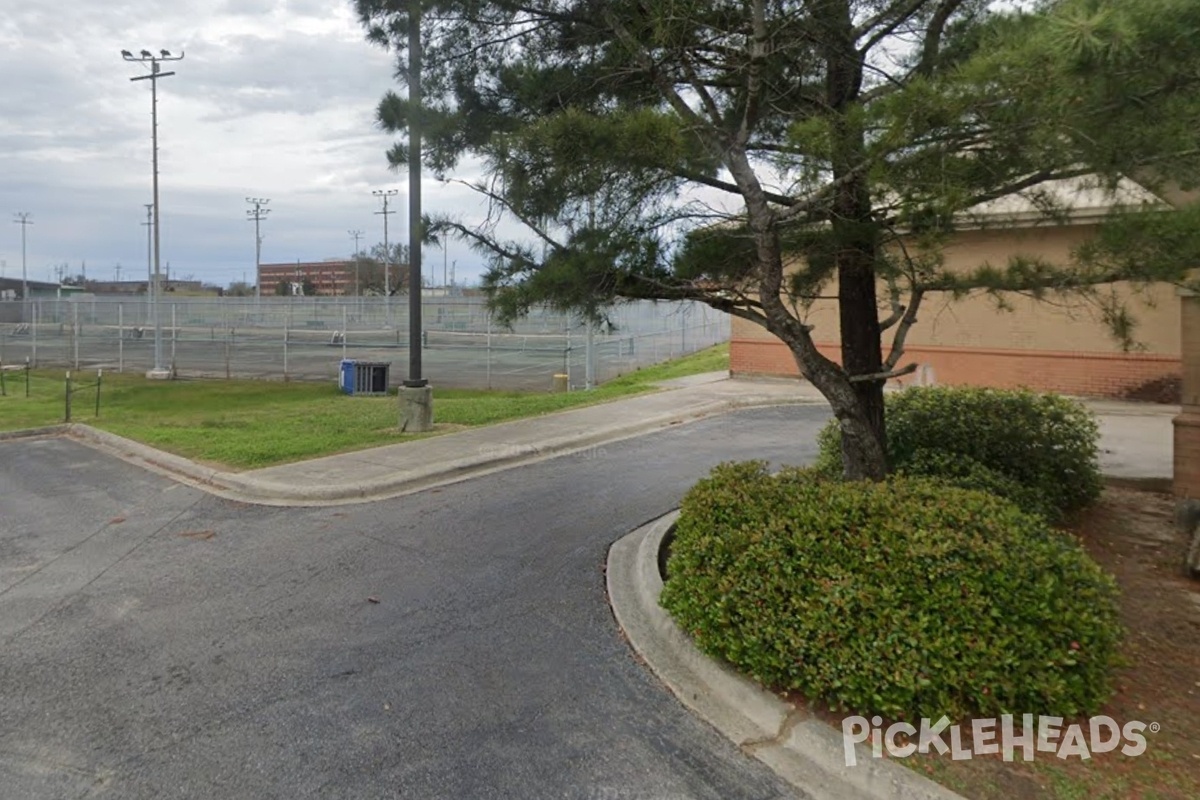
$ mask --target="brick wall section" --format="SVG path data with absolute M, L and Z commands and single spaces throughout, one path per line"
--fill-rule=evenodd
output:
M 926 347 L 906 347 L 905 362 L 922 365 L 917 373 L 895 381 L 900 385 L 931 383 L 946 385 L 976 385 L 1003 388 L 1026 388 L 1080 395 L 1117 397 L 1152 381 L 1178 375 L 1182 366 L 1179 357 L 1163 354 L 1117 353 L 1035 350 L 1009 350 L 963 347 Z M 734 339 L 731 346 L 731 373 L 744 376 L 800 376 L 790 350 L 779 340 L 757 339 Z M 840 362 L 840 346 L 822 342 L 818 347 L 825 356 Z
M 1174 419 L 1174 492 L 1178 497 L 1200 499 L 1200 296 L 1186 295 L 1181 298 L 1182 361 L 1182 403 L 1181 414 Z

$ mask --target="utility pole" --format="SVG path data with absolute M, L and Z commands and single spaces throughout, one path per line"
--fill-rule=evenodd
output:
M 120 274 L 122 270 L 122 266 L 118 263 L 114 268 L 116 282 L 119 283 L 120 281 Z
M 360 260 L 359 238 L 363 235 L 363 231 L 359 230 L 349 230 L 348 233 L 355 241 L 354 251 L 355 279 L 355 297 L 360 296 Z
M 247 197 L 246 202 L 254 206 L 253 210 L 247 210 L 248 221 L 253 221 L 255 225 L 256 251 L 256 289 L 255 296 L 257 301 L 261 299 L 260 277 L 261 251 L 262 237 L 260 233 L 260 223 L 270 213 L 270 209 L 263 208 L 271 201 L 265 198 L 253 198 Z
M 13 223 L 22 225 L 21 231 L 22 243 L 22 300 L 26 305 L 28 301 L 27 269 L 26 250 L 26 231 L 28 226 L 34 223 L 28 218 L 32 215 L 28 212 L 17 212 Z
M 157 57 L 148 50 L 142 49 L 139 56 L 134 56 L 129 50 L 122 50 L 121 55 L 125 61 L 150 64 L 150 74 L 129 79 L 133 81 L 150 80 L 152 92 L 152 164 L 153 188 L 154 281 L 156 290 L 153 296 L 152 311 L 154 322 L 154 367 L 146 376 L 154 378 L 167 378 L 171 374 L 165 368 L 163 362 L 162 327 L 158 304 L 158 283 L 160 279 L 161 238 L 160 233 L 160 209 L 158 179 L 157 107 L 157 79 L 176 74 L 161 71 L 160 62 L 180 61 L 185 57 L 182 52 L 176 57 L 164 48 Z
M 388 216 L 396 212 L 389 210 L 389 199 L 399 193 L 397 189 L 389 189 L 387 190 L 373 190 L 372 195 L 382 198 L 382 210 L 373 213 L 384 216 L 384 248 L 385 296 L 385 314 L 389 327 L 391 322 L 390 303 L 391 290 L 390 285 L 391 255 L 388 234 Z

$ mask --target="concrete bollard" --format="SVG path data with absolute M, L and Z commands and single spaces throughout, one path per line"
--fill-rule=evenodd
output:
M 432 386 L 427 385 L 419 387 L 400 386 L 398 393 L 400 412 L 400 431 L 406 433 L 421 433 L 433 430 L 433 419 Z

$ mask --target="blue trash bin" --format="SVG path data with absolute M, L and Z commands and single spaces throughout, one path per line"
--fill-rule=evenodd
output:
M 340 361 L 339 378 L 339 387 L 341 391 L 347 394 L 354 394 L 356 386 L 356 372 L 357 360 L 344 359 Z

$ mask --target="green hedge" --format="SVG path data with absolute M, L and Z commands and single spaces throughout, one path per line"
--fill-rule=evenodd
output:
M 942 478 L 964 488 L 982 489 L 1012 500 L 1026 510 L 1041 513 L 1053 522 L 1090 504 L 1103 489 L 1098 464 L 1098 428 L 1089 410 L 1077 401 L 1057 395 L 1018 390 L 947 387 L 916 387 L 885 396 L 888 459 L 892 469 L 899 473 Z M 819 433 L 818 470 L 831 476 L 841 474 L 840 433 L 835 420 Z
M 687 493 L 676 529 L 661 603 L 707 654 L 722 658 L 772 688 L 797 691 L 840 708 L 904 719 L 1028 713 L 1070 716 L 1094 711 L 1109 697 L 1120 632 L 1115 584 L 1073 539 L 998 497 L 929 480 L 895 477 L 884 483 L 830 481 L 811 470 L 787 470 L 772 478 L 761 462 L 722 465 Z

